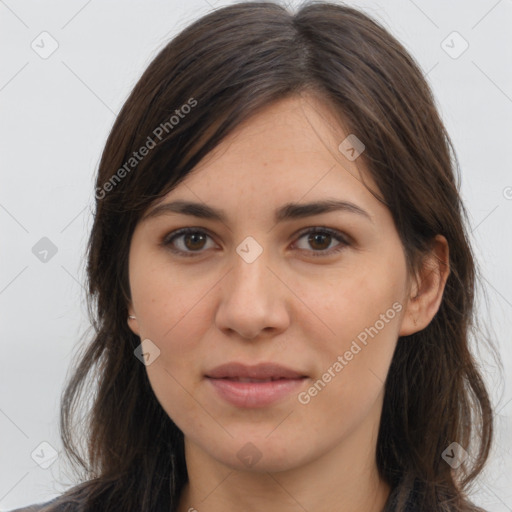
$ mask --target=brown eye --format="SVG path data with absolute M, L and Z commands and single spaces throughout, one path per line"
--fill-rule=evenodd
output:
M 303 232 L 300 236 L 298 240 L 306 239 L 306 247 L 298 247 L 299 250 L 308 252 L 311 256 L 329 256 L 342 250 L 346 247 L 350 245 L 349 241 L 341 232 L 327 228 L 314 228 Z M 206 249 L 213 248 L 215 244 L 208 246 L 208 239 L 213 240 L 211 236 L 203 230 L 194 228 L 183 228 L 167 235 L 161 243 L 175 253 L 184 256 L 197 256 L 206 251 Z
M 168 246 L 171 251 L 186 256 L 194 256 L 204 252 L 203 249 L 207 249 L 212 247 L 207 247 L 208 239 L 212 239 L 207 233 L 202 230 L 190 228 L 185 228 L 169 234 L 162 242 L 162 245 Z
M 306 239 L 306 243 L 307 247 L 297 247 L 301 250 L 307 251 L 314 256 L 328 256 L 340 251 L 350 244 L 348 240 L 341 232 L 327 228 L 314 228 L 304 232 L 299 236 L 299 240 Z M 336 245 L 332 246 L 332 242 L 338 242 Z
M 308 242 L 314 249 L 323 250 L 327 249 L 331 242 L 332 237 L 328 234 L 318 233 L 311 233 L 308 238 Z
M 197 250 L 203 248 L 206 237 L 201 233 L 193 233 L 191 234 L 187 234 L 183 235 L 184 244 L 188 249 L 193 250 Z

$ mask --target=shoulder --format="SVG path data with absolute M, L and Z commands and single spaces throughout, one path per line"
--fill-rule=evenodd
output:
M 58 497 L 49 501 L 20 508 L 13 510 L 9 511 L 12 512 L 41 512 L 45 510 L 45 508 L 56 503 L 58 499 Z

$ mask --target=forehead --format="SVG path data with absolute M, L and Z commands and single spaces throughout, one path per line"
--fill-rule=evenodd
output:
M 225 209 L 232 208 L 250 210 L 255 214 L 263 209 L 275 209 L 285 203 L 311 202 L 328 198 L 357 202 L 367 210 L 380 204 L 366 187 L 377 190 L 360 159 L 350 160 L 338 147 L 349 135 L 332 114 L 327 105 L 309 96 L 293 96 L 267 106 L 240 125 L 203 159 L 161 202 L 178 198 L 204 202 Z
M 348 172 L 358 174 L 358 162 L 348 160 L 337 147 L 347 136 L 340 124 L 331 113 L 328 106 L 313 97 L 297 95 L 280 100 L 265 107 L 240 125 L 198 164 L 194 171 L 198 172 L 202 169 L 218 170 L 222 168 L 235 174 L 238 169 L 251 167 L 258 170 L 254 174 L 267 177 L 266 172 L 276 179 L 282 178 L 297 177 L 302 172 L 310 176 L 309 163 L 314 163 L 317 168 L 325 171 L 334 163 L 338 163 Z

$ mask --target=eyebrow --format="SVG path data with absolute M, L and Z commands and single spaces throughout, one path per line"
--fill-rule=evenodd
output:
M 275 211 L 274 222 L 278 223 L 289 220 L 298 219 L 335 211 L 342 211 L 359 215 L 366 218 L 373 223 L 370 214 L 352 202 L 330 199 L 323 200 L 307 203 L 287 203 Z M 207 205 L 202 203 L 180 200 L 161 204 L 157 206 L 144 215 L 143 220 L 149 219 L 168 214 L 180 214 L 192 216 L 199 218 L 213 220 L 225 223 L 227 222 L 227 216 L 224 211 Z

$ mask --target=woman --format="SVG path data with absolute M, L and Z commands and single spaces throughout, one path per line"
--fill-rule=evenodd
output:
M 466 489 L 482 470 L 490 450 L 493 428 L 490 399 L 467 343 L 472 326 L 476 269 L 465 225 L 465 212 L 455 179 L 456 157 L 421 70 L 399 42 L 373 20 L 353 8 L 321 2 L 303 6 L 294 16 L 275 3 L 242 3 L 219 9 L 189 26 L 163 49 L 146 70 L 123 107 L 107 141 L 98 172 L 95 217 L 88 248 L 88 277 L 95 337 L 85 351 L 63 396 L 61 427 L 65 449 L 82 470 L 80 484 L 34 511 L 221 511 L 242 510 L 342 512 L 482 511 L 467 498 Z M 76 407 L 89 395 L 95 396 L 83 431 L 88 453 L 79 452 Z

